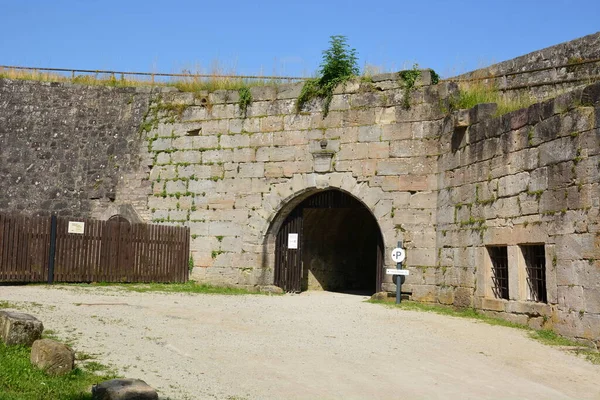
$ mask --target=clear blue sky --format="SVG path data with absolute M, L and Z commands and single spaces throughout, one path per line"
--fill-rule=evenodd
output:
M 367 1 L 335 0 L 275 1 L 257 0 L 241 1 L 63 0 L 0 0 L 0 64 L 9 65 L 130 71 L 179 72 L 185 69 L 211 72 L 216 62 L 225 73 L 310 76 L 317 70 L 331 34 L 346 35 L 350 46 L 357 50 L 361 70 L 366 63 L 391 71 L 411 67 L 414 61 L 422 67 L 432 68 L 445 77 L 508 59 L 555 44 L 600 31 L 600 0 L 509 0 L 447 1 L 389 0 Z

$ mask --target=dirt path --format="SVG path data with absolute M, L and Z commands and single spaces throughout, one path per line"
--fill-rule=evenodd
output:
M 520 330 L 488 325 L 464 319 L 387 308 L 363 302 L 365 297 L 330 293 L 310 292 L 299 295 L 273 296 L 237 296 L 135 293 L 108 288 L 94 288 L 27 286 L 0 286 L 0 300 L 43 304 L 29 304 L 28 311 L 43 320 L 45 327 L 56 331 L 61 338 L 74 340 L 75 350 L 98 354 L 98 361 L 114 365 L 124 376 L 144 379 L 164 396 L 176 399 L 496 399 L 600 399 L 600 367 L 558 349 L 542 345 L 530 339 Z

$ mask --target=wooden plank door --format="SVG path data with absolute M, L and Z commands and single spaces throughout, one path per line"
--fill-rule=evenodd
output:
M 301 292 L 302 264 L 302 240 L 303 214 L 302 209 L 298 207 L 291 212 L 282 225 L 278 233 L 276 242 L 275 263 L 275 277 L 274 281 L 275 285 L 280 287 L 287 292 Z M 289 244 L 290 234 L 297 234 L 297 249 L 290 248 Z

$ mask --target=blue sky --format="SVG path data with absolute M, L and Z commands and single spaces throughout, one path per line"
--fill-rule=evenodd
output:
M 180 72 L 187 69 L 208 72 L 215 69 L 242 74 L 270 74 L 294 76 L 311 76 L 317 70 L 331 35 L 345 35 L 350 46 L 357 50 L 361 70 L 367 63 L 389 72 L 409 68 L 416 62 L 422 67 L 429 67 L 446 77 L 511 58 L 555 44 L 600 31 L 600 0 L 569 0 L 387 1 L 314 0 L 296 1 L 225 1 L 51 0 L 0 0 L 0 65 L 8 65 L 129 71 Z

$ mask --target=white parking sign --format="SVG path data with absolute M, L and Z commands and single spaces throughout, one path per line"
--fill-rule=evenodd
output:
M 394 262 L 399 263 L 403 262 L 405 258 L 405 250 L 401 248 L 398 247 L 393 250 L 391 254 L 391 257 Z

